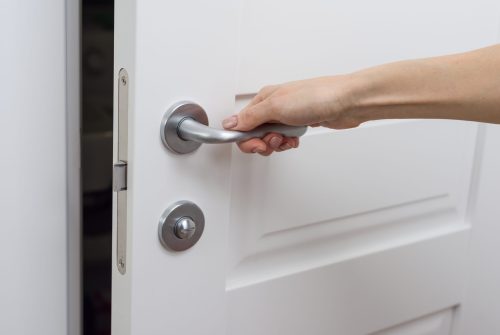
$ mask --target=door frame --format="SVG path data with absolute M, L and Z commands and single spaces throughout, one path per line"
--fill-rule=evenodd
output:
M 66 44 L 66 122 L 67 128 L 66 132 L 67 150 L 67 201 L 66 205 L 67 215 L 67 244 L 68 294 L 67 298 L 68 304 L 68 335 L 79 335 L 83 333 L 82 266 L 82 224 L 81 149 L 81 55 L 81 0 L 66 0 L 65 6 Z
M 7 46 L 2 59 L 3 80 L 0 86 L 3 94 L 0 100 L 0 131 L 4 145 L 0 151 L 5 160 L 1 167 L 3 188 L 0 216 L 0 224 L 5 230 L 0 248 L 3 269 L 5 273 L 0 291 L 0 309 L 2 313 L 0 324 L 0 332 L 15 335 L 30 333 L 61 335 L 81 335 L 81 269 L 80 118 L 80 0 L 53 0 L 42 3 L 36 0 L 2 3 L 0 14 L 2 36 Z

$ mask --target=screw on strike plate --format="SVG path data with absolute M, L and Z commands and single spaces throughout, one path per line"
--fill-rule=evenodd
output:
M 125 267 L 125 263 L 123 259 L 124 258 L 120 258 L 118 262 L 118 266 L 119 264 L 120 268 L 124 268 Z
M 124 76 L 122 76 L 121 79 L 121 83 L 124 85 L 128 84 L 127 83 L 127 78 Z

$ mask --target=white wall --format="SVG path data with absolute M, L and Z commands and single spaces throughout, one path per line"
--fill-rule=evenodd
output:
M 62 0 L 33 0 L 13 1 L 1 0 L 0 5 L 0 328 L 0 334 L 18 335 L 25 334 L 60 335 L 68 333 L 68 264 L 67 239 L 68 233 L 67 188 L 68 184 L 67 167 L 67 104 L 73 103 L 66 99 L 66 2 Z M 79 156 L 77 151 L 72 157 Z

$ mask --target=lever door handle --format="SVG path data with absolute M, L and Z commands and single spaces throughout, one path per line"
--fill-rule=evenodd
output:
M 262 138 L 267 134 L 273 132 L 289 137 L 301 137 L 307 130 L 307 126 L 292 126 L 281 124 L 264 124 L 250 131 L 234 131 L 212 128 L 208 126 L 208 118 L 206 113 L 202 107 L 197 104 L 190 102 L 181 102 L 172 106 L 166 113 L 161 124 L 161 138 L 165 146 L 172 151 L 179 154 L 185 154 L 195 151 L 203 143 L 225 143 L 238 142 L 253 138 Z

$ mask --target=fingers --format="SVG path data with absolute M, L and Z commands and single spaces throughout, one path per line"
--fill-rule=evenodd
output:
M 267 99 L 252 106 L 244 108 L 239 114 L 233 115 L 225 119 L 222 123 L 223 127 L 227 129 L 243 131 L 247 131 L 252 129 L 262 124 L 274 120 L 270 99 Z
M 258 94 L 254 97 L 246 107 L 238 113 L 227 118 L 221 123 L 225 129 L 243 131 L 248 131 L 264 123 L 272 121 L 279 121 L 274 112 L 276 109 L 275 102 L 269 97 L 280 87 L 278 86 L 267 86 L 260 90 Z M 258 153 L 264 156 L 268 156 L 275 151 L 279 152 L 298 147 L 299 143 L 298 138 L 287 138 L 279 134 L 271 133 L 261 139 L 255 138 L 238 143 L 240 150 L 245 153 Z
M 265 136 L 261 139 L 254 138 L 249 140 L 238 143 L 240 150 L 246 153 L 258 153 L 265 156 L 269 155 L 274 151 L 278 149 L 283 144 L 284 140 L 283 136 L 275 133 L 270 133 Z
M 262 124 L 273 120 L 273 108 L 271 100 L 269 97 L 281 86 L 277 85 L 264 86 L 244 109 L 240 111 L 240 113 L 233 115 L 223 120 L 222 124 L 225 129 L 229 129 L 243 131 L 248 131 Z
M 276 151 L 279 152 L 285 151 L 293 148 L 297 148 L 299 145 L 299 140 L 297 137 L 293 137 L 291 138 L 285 138 L 280 146 Z
M 289 138 L 285 137 L 279 134 L 271 133 L 260 139 L 254 138 L 249 140 L 238 143 L 240 150 L 245 153 L 258 153 L 264 156 L 268 156 L 274 152 L 281 152 L 293 148 L 297 148 L 299 145 L 299 139 L 296 137 Z
M 267 150 L 267 145 L 262 139 L 254 138 L 249 140 L 238 143 L 238 146 L 241 151 L 245 153 L 265 153 Z

